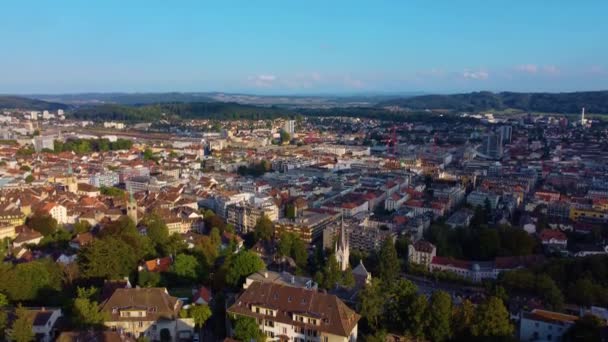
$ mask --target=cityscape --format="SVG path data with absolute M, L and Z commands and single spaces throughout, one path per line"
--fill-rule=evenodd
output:
M 531 15 L 500 7 L 506 18 L 487 19 L 498 7 L 465 1 L 446 4 L 290 4 L 270 1 L 236 6 L 187 2 L 181 4 L 107 1 L 89 12 L 85 4 L 65 0 L 54 6 L 33 0 L 5 6 L 10 18 L 0 24 L 0 37 L 14 53 L 0 59 L 0 342 L 110 342 L 291 341 L 295 342 L 608 341 L 608 71 L 608 51 L 596 38 L 608 35 L 608 28 L 600 13 L 608 8 L 603 2 L 584 1 L 597 25 L 571 34 L 553 19 L 581 9 L 556 3 L 542 23 L 532 23 L 540 5 L 514 1 L 519 7 L 530 6 Z M 446 46 L 467 36 L 471 56 L 462 61 L 460 51 L 430 47 L 439 57 L 405 57 L 418 51 L 413 47 L 395 47 L 391 35 L 408 34 L 422 47 L 426 45 L 417 32 Z M 409 27 L 406 18 L 418 24 L 421 16 L 434 25 L 451 20 L 443 10 L 482 16 L 488 32 L 472 32 L 468 23 L 455 29 Z M 56 44 L 58 56 L 33 56 L 16 41 L 29 39 L 40 47 Z M 26 11 L 35 17 L 55 16 L 59 23 L 42 22 L 20 32 Z M 562 50 L 555 41 L 539 39 L 553 29 L 579 49 Z M 502 25 L 514 19 L 530 24 L 529 38 L 513 39 L 522 29 Z M 303 55 L 301 48 L 325 29 L 325 41 Z M 114 28 L 99 27 L 99 20 L 117 10 Z M 508 52 L 487 38 L 488 34 L 504 38 Z M 383 58 L 367 51 L 347 56 L 358 48 L 374 48 Z M 248 59 L 229 54 L 247 47 Z M 304 26 L 314 14 L 319 27 Z M 144 45 L 153 57 L 140 58 Z

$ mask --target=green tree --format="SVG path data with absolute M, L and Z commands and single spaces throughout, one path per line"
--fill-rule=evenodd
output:
M 453 323 L 452 323 L 454 335 L 458 337 L 463 340 L 468 340 L 471 334 L 470 328 L 472 324 L 475 317 L 475 307 L 471 301 L 466 298 L 461 305 L 454 310 L 453 319 Z
M 394 280 L 399 277 L 400 273 L 400 265 L 396 250 L 395 245 L 392 238 L 388 237 L 384 241 L 379 252 L 379 277 L 384 284 L 390 284 Z
M 33 317 L 28 314 L 27 310 L 19 305 L 16 310 L 16 318 L 12 325 L 11 329 L 8 332 L 8 336 L 11 341 L 18 342 L 29 342 L 34 341 L 35 335 L 33 331 Z
M 407 329 L 410 335 L 416 338 L 420 338 L 421 339 L 425 337 L 425 332 L 427 328 L 428 321 L 426 319 L 426 315 L 428 306 L 428 302 L 426 296 L 422 295 L 417 295 L 407 310 L 408 324 L 409 328 Z
M 340 283 L 343 286 L 347 288 L 353 288 L 355 284 L 355 279 L 350 266 L 343 272 L 342 273 L 342 277 Z
M 498 298 L 494 297 L 490 297 L 477 307 L 475 317 L 471 326 L 471 332 L 473 336 L 479 337 L 492 338 L 507 337 L 512 335 L 513 331 L 513 327 L 510 322 L 509 318 L 509 314 L 503 302 Z
M 128 275 L 135 269 L 140 258 L 133 250 L 133 247 L 121 239 L 109 236 L 101 239 L 94 240 L 91 244 L 80 250 L 78 257 L 78 263 L 83 276 L 89 278 L 97 278 L 120 279 Z
M 243 316 L 239 316 L 235 319 L 234 326 L 234 336 L 237 340 L 242 341 L 249 341 L 254 340 L 257 342 L 261 342 L 265 341 L 265 337 L 254 318 Z
M 258 255 L 250 251 L 244 251 L 240 252 L 230 259 L 227 271 L 226 278 L 227 283 L 235 288 L 240 287 L 245 277 L 262 269 L 265 267 L 264 262 L 260 259 Z
M 31 174 L 29 174 L 29 175 L 25 177 L 25 182 L 28 184 L 32 183 L 35 179 L 35 177 Z
M 84 220 L 76 222 L 73 226 L 73 231 L 78 234 L 79 233 L 84 233 L 90 231 L 91 227 L 90 223 L 88 221 Z
M 280 135 L 281 143 L 283 144 L 287 144 L 289 143 L 291 139 L 291 135 L 287 132 L 285 131 L 281 131 Z
M 160 273 L 145 271 L 145 270 L 138 273 L 138 285 L 141 287 L 147 288 L 152 287 L 156 287 L 160 285 L 161 281 L 161 277 Z
M 0 341 L 4 341 L 5 336 L 5 332 L 8 326 L 7 327 L 8 321 L 8 315 L 5 309 L 9 304 L 8 298 L 4 294 L 0 293 Z
M 40 213 L 36 213 L 27 219 L 26 224 L 30 229 L 37 231 L 44 236 L 50 235 L 56 230 L 58 225 L 56 220 L 49 215 Z
M 212 316 L 212 312 L 208 305 L 194 305 L 190 308 L 189 312 L 195 323 L 198 327 L 203 327 L 207 320 Z
M 73 309 L 73 318 L 75 325 L 81 329 L 86 329 L 91 328 L 98 329 L 102 328 L 107 317 L 105 316 L 104 312 L 100 311 L 97 302 L 92 300 L 90 292 L 84 289 L 78 288 L 78 297 L 74 300 Z
M 200 270 L 200 265 L 197 259 L 193 256 L 185 254 L 178 254 L 175 258 L 175 260 L 171 268 L 172 272 L 181 279 L 192 282 L 198 279 Z
M 58 265 L 51 260 L 37 260 L 31 262 L 14 265 L 4 264 L 0 265 L 0 292 L 5 293 L 13 302 L 24 301 L 32 301 L 37 300 L 43 302 L 51 298 L 61 290 L 62 277 L 62 273 Z
M 382 292 L 380 280 L 374 278 L 371 283 L 363 288 L 358 295 L 358 299 L 361 316 L 366 319 L 366 320 L 371 327 L 375 329 L 379 327 L 379 325 L 385 303 L 385 298 Z
M 257 222 L 254 229 L 256 240 L 265 240 L 270 241 L 274 233 L 274 225 L 270 219 L 264 214 Z
M 157 251 L 161 251 L 162 249 L 167 243 L 169 239 L 169 233 L 167 225 L 161 217 L 155 214 L 151 215 L 151 216 L 144 218 L 143 223 L 147 228 L 147 235 L 150 239 Z
M 428 309 L 428 314 L 427 336 L 433 341 L 444 341 L 450 338 L 452 334 L 451 326 L 452 304 L 451 296 L 447 293 L 443 291 L 435 291 L 431 296 Z

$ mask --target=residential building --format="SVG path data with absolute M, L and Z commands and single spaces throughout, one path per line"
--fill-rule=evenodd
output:
M 535 309 L 530 312 L 521 312 L 520 316 L 519 331 L 519 340 L 524 342 L 527 341 L 561 341 L 564 334 L 576 321 L 579 317 L 561 313 L 537 309 Z
M 436 255 L 436 247 L 428 241 L 423 240 L 419 240 L 414 243 L 408 246 L 408 262 L 417 264 L 425 266 L 428 269 L 433 259 Z
M 233 305 L 228 308 L 227 313 L 234 317 L 242 316 L 255 318 L 264 334 L 271 339 L 280 339 L 294 341 L 327 342 L 332 341 L 353 342 L 357 341 L 357 329 L 360 316 L 334 295 L 301 288 L 269 283 L 254 282 L 239 296 Z
M 101 311 L 107 315 L 104 325 L 113 331 L 118 331 L 132 337 L 147 337 L 151 340 L 160 340 L 160 333 L 163 329 L 167 329 L 171 336 L 171 341 L 177 341 L 183 338 L 191 338 L 194 326 L 192 319 L 179 318 L 179 313 L 182 307 L 182 303 L 178 298 L 170 296 L 165 288 L 117 288 L 108 299 L 101 304 Z

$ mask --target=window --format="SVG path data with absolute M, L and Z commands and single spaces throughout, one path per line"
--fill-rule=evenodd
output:
M 141 328 L 143 327 L 143 322 L 141 321 L 138 322 L 138 327 Z

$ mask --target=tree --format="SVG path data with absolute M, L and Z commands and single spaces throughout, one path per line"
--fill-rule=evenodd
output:
M 443 291 L 436 291 L 431 295 L 428 311 L 428 325 L 427 336 L 433 341 L 444 341 L 450 338 L 452 332 L 451 327 L 452 305 L 451 295 Z
M 212 313 L 212 312 L 208 305 L 194 305 L 190 308 L 189 312 L 195 323 L 198 327 L 200 327 L 204 326 L 205 322 L 211 317 Z
M 144 224 L 147 228 L 147 235 L 150 239 L 157 251 L 161 250 L 162 248 L 167 242 L 169 238 L 169 232 L 166 224 L 159 215 L 154 214 L 143 219 Z
M 363 288 L 360 292 L 358 297 L 361 316 L 366 319 L 369 325 L 374 329 L 378 327 L 381 316 L 382 316 L 385 298 L 382 292 L 380 280 L 374 278 L 371 283 Z
M 128 244 L 121 239 L 114 237 L 106 237 L 94 240 L 92 243 L 81 250 L 78 256 L 78 263 L 84 277 L 91 278 L 97 278 L 120 279 L 128 275 L 135 269 L 140 258 L 134 251 L 133 247 Z
M 228 267 L 226 278 L 227 283 L 235 288 L 240 287 L 245 277 L 262 269 L 265 267 L 264 262 L 260 259 L 258 255 L 250 251 L 245 250 L 238 253 L 231 259 L 228 265 L 224 265 Z
M 13 323 L 11 328 L 8 332 L 8 336 L 11 341 L 18 342 L 29 342 L 34 341 L 35 335 L 33 331 L 33 317 L 28 314 L 27 310 L 19 305 L 16 310 L 16 319 Z
M 161 281 L 161 277 L 160 273 L 154 272 L 150 272 L 145 270 L 138 273 L 138 285 L 145 288 L 152 287 L 156 287 L 160 285 Z
M 175 258 L 175 260 L 171 268 L 172 272 L 177 276 L 183 280 L 192 282 L 198 279 L 200 271 L 200 265 L 195 257 L 190 255 L 184 254 L 178 254 Z
M 4 341 L 5 335 L 5 330 L 7 329 L 8 319 L 8 315 L 5 309 L 9 304 L 8 298 L 4 294 L 0 293 L 0 341 Z
M 274 226 L 272 222 L 265 213 L 257 222 L 254 229 L 256 240 L 265 240 L 269 241 L 272 237 L 274 233 Z
M 30 229 L 37 231 L 44 236 L 50 235 L 52 233 L 56 230 L 58 225 L 56 220 L 49 215 L 40 213 L 36 213 L 27 219 L 26 224 Z
M 0 268 L 0 291 L 6 294 L 11 301 L 15 302 L 20 301 L 47 300 L 57 293 L 61 290 L 62 274 L 57 264 L 50 260 L 38 260 L 30 262 L 18 264 L 14 266 L 6 264 L 2 264 Z
M 264 335 L 260 329 L 255 319 L 250 317 L 242 316 L 238 316 L 234 323 L 234 336 L 237 340 L 242 341 L 249 341 L 254 340 L 257 342 L 265 341 Z
M 354 287 L 355 283 L 355 279 L 350 266 L 343 272 L 342 273 L 342 278 L 340 282 L 341 285 L 349 289 Z
M 390 236 L 384 240 L 384 241 L 379 252 L 379 277 L 383 282 L 385 284 L 390 284 L 395 278 L 399 277 L 400 271 L 400 265 L 399 261 L 393 240 Z
M 74 300 L 73 309 L 73 318 L 74 322 L 79 329 L 98 328 L 102 328 L 106 318 L 105 313 L 99 310 L 97 302 L 91 299 L 92 296 L 90 291 L 78 287 L 78 297 Z
M 487 300 L 478 306 L 476 312 L 471 328 L 472 335 L 476 337 L 497 338 L 510 336 L 513 332 L 513 327 L 510 322 L 508 312 L 502 301 L 496 297 L 489 297 Z
M 211 268 L 215 262 L 215 261 L 219 254 L 218 251 L 219 245 L 214 244 L 211 239 L 211 238 L 207 236 L 203 236 L 195 248 L 195 251 L 201 255 L 203 259 L 206 268 Z
M 291 135 L 287 132 L 285 131 L 281 131 L 280 135 L 281 143 L 284 144 L 289 143 L 291 139 Z
M 584 342 L 601 341 L 601 330 L 604 324 L 601 319 L 596 316 L 588 314 L 579 319 L 575 321 L 574 325 L 564 334 L 563 339 L 565 341 L 570 341 L 575 342 L 577 341 Z
M 466 298 L 459 307 L 454 310 L 453 319 L 452 325 L 454 334 L 463 340 L 467 340 L 470 335 L 470 329 L 474 319 L 475 315 L 475 307 L 471 301 Z
M 84 220 L 80 221 L 79 221 L 73 225 L 73 231 L 78 234 L 80 233 L 84 233 L 90 231 L 91 227 L 90 223 L 88 221 Z
M 389 326 L 396 331 L 405 332 L 411 323 L 409 319 L 411 313 L 410 309 L 417 295 L 417 287 L 409 280 L 401 278 L 396 280 L 390 284 L 383 286 L 387 289 L 383 289 L 383 297 L 386 302 L 385 317 Z
M 29 175 L 25 177 L 24 181 L 28 184 L 32 183 L 35 179 L 35 177 L 31 174 L 29 174 Z
M 408 329 L 409 332 L 413 337 L 421 339 L 425 337 L 425 332 L 427 328 L 427 322 L 425 318 L 428 306 L 428 302 L 426 296 L 422 295 L 418 295 L 411 304 L 409 308 L 406 310 L 408 319 L 407 318 L 409 328 Z

